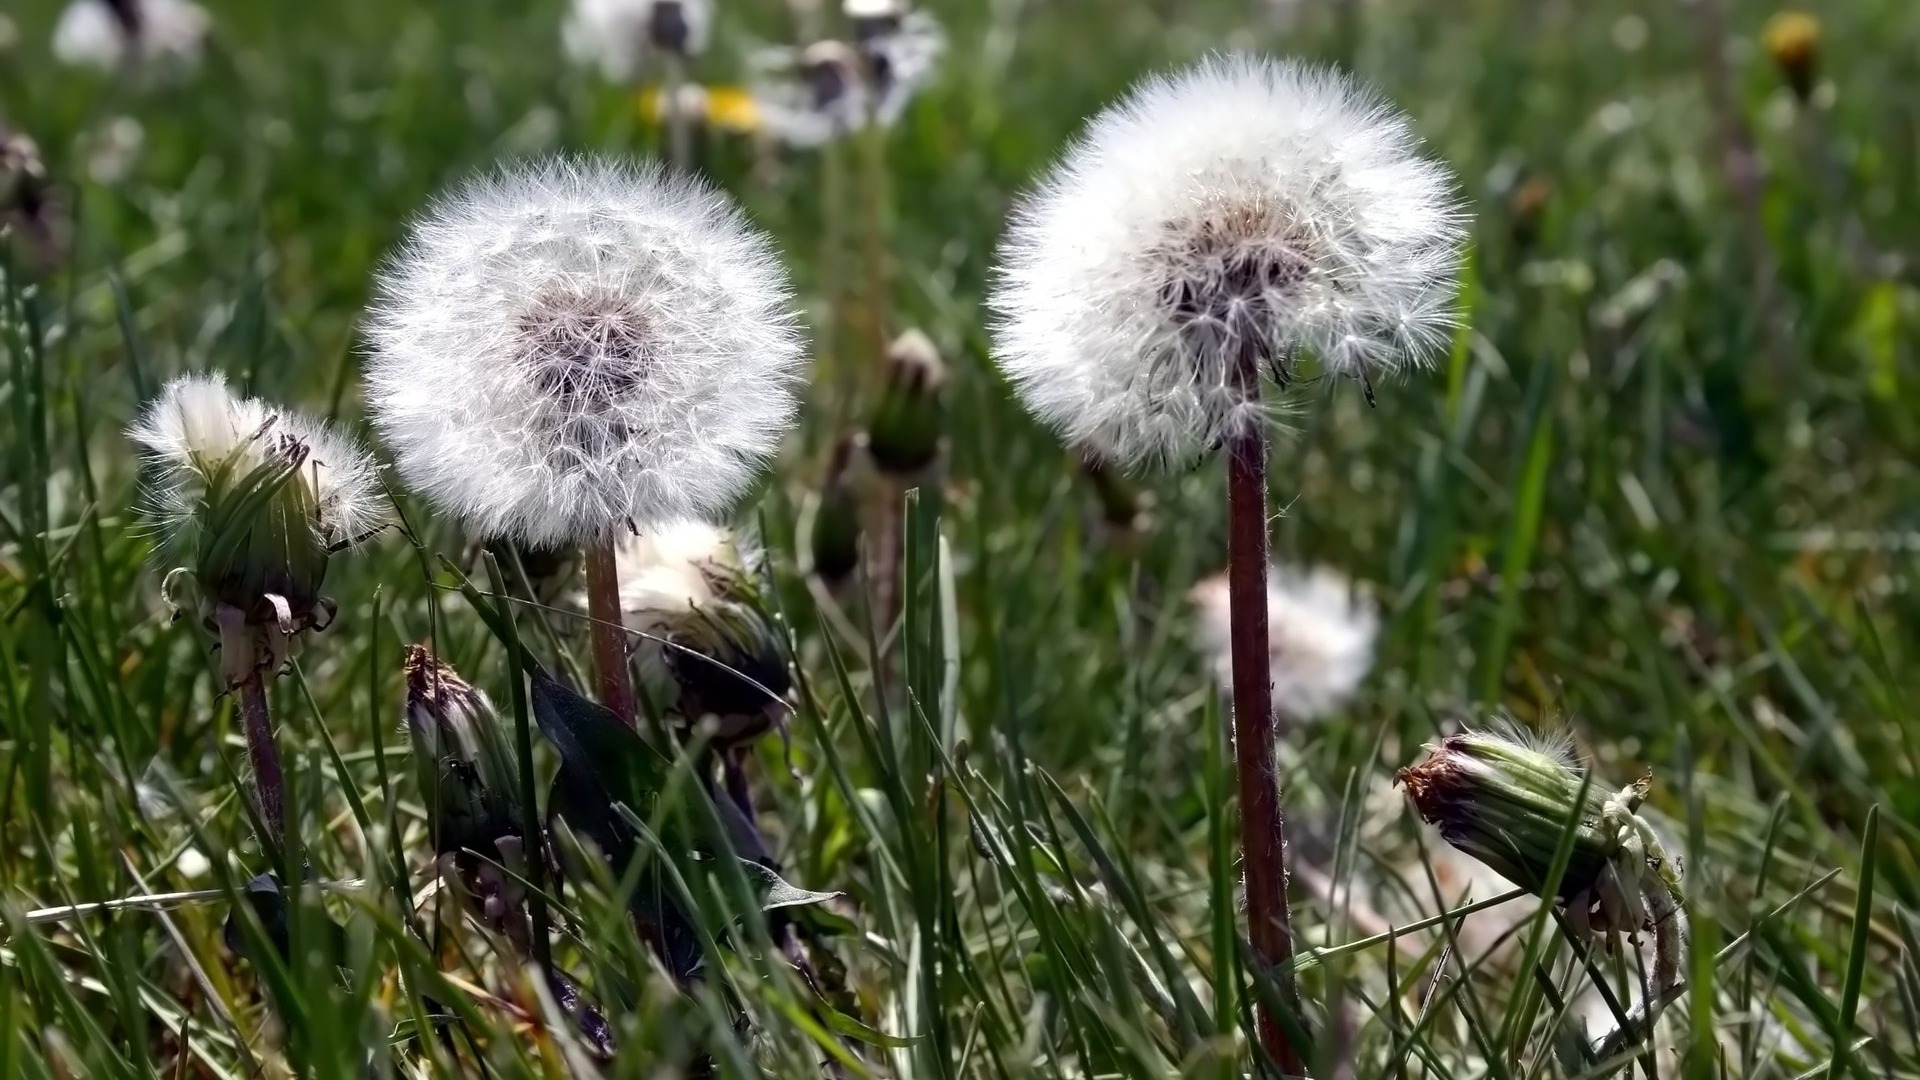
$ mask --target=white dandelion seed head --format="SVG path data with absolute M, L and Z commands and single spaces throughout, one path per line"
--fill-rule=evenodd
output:
M 1351 698 L 1371 669 L 1380 618 L 1372 601 L 1341 573 L 1326 567 L 1298 568 L 1275 565 L 1268 572 L 1269 659 L 1275 712 L 1295 724 L 1319 719 L 1339 709 Z M 1191 590 L 1202 647 L 1213 661 L 1217 678 L 1230 693 L 1232 682 L 1229 590 L 1224 574 L 1203 581 Z
M 212 21 L 206 10 L 190 0 L 124 0 L 119 12 L 104 0 L 74 0 L 63 12 L 55 28 L 52 45 L 55 56 L 68 65 L 115 69 L 129 63 L 177 63 L 190 66 L 198 63 Z
M 567 56 L 576 63 L 595 68 L 609 81 L 630 82 L 639 76 L 651 58 L 666 50 L 689 57 L 703 52 L 710 37 L 714 13 L 712 0 L 575 0 L 562 28 L 562 43 Z
M 885 127 L 897 122 L 913 99 L 934 80 L 947 45 L 945 31 L 934 15 L 924 9 L 895 13 L 881 20 L 882 30 L 861 38 L 860 48 L 865 58 L 871 83 L 870 91 L 874 118 Z
M 1365 378 L 1426 361 L 1452 328 L 1464 217 L 1449 169 L 1417 155 L 1418 141 L 1406 118 L 1373 93 L 1332 71 L 1262 58 L 1213 58 L 1176 75 L 1153 77 L 1101 114 L 1015 213 L 1004 241 L 990 304 L 996 316 L 996 359 L 1030 408 L 1072 442 L 1126 464 L 1180 462 L 1207 451 L 1264 418 L 1229 370 L 1244 348 L 1282 370 L 1304 352 L 1334 373 Z
M 375 460 L 361 447 L 320 420 L 255 399 L 238 397 L 229 389 L 221 373 L 182 376 L 169 383 L 127 434 L 144 449 L 149 470 L 148 509 L 167 544 L 175 545 L 193 540 L 201 523 L 197 520 L 223 465 L 229 466 L 228 483 L 277 458 L 304 453 L 304 462 L 289 481 L 306 487 L 314 539 L 322 548 L 350 547 L 377 531 L 385 518 Z
M 792 423 L 804 368 L 787 277 L 770 244 L 724 196 L 700 181 L 602 158 L 580 158 L 513 167 L 479 178 L 439 201 L 414 225 L 407 243 L 383 271 L 369 321 L 368 395 L 374 420 L 409 485 L 476 534 L 540 548 L 609 541 L 635 527 L 721 515 L 747 490 Z

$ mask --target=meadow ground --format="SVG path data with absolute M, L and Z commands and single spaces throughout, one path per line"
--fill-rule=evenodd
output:
M 555 899 L 556 954 L 612 1028 L 603 1041 L 495 938 L 431 898 L 432 849 L 403 723 L 402 647 L 423 640 L 507 707 L 505 653 L 458 588 L 462 571 L 489 589 L 477 549 L 395 485 L 408 528 L 335 560 L 326 584 L 340 611 L 272 687 L 297 834 L 317 883 L 292 898 L 284 954 L 231 901 L 265 865 L 238 785 L 248 759 L 206 635 L 167 616 L 125 428 L 168 377 L 199 369 L 363 428 L 359 327 L 377 263 L 436 189 L 497 159 L 571 148 L 652 155 L 662 142 L 631 90 L 565 64 L 552 2 L 218 1 L 211 48 L 193 78 L 137 81 L 60 67 L 46 54 L 58 4 L 12 0 L 0 60 L 0 121 L 39 142 L 68 258 L 44 274 L 16 241 L 0 307 L 0 919 L 0 1077 L 673 1075 L 1232 1076 L 1247 1070 L 1251 986 L 1235 942 L 1232 782 L 1219 699 L 1187 594 L 1225 560 L 1219 468 L 1143 477 L 1141 518 L 1117 523 L 1072 455 L 1022 410 L 992 367 L 981 299 L 1007 208 L 1085 119 L 1142 73 L 1229 47 L 1342 63 L 1383 89 L 1458 174 L 1475 219 L 1463 330 L 1437 369 L 1378 384 L 1309 380 L 1274 456 L 1275 555 L 1366 581 L 1383 614 L 1376 664 L 1354 701 L 1284 736 L 1305 1015 L 1316 1076 L 1535 1077 L 1599 1072 L 1554 1049 L 1595 977 L 1633 998 L 1632 951 L 1575 953 L 1551 916 L 1520 900 L 1399 941 L 1330 948 L 1435 910 L 1419 853 L 1441 846 L 1386 781 L 1438 734 L 1499 713 L 1530 729 L 1569 728 L 1601 785 L 1652 774 L 1651 816 L 1683 859 L 1694 934 L 1687 988 L 1631 1071 L 1697 1077 L 1920 1076 L 1920 732 L 1911 667 L 1920 649 L 1920 4 L 1899 0 L 1824 5 L 1804 101 L 1762 44 L 1769 3 L 1584 0 L 1000 0 L 938 6 L 951 45 L 936 79 L 885 136 L 793 151 L 720 130 L 698 134 L 697 162 L 779 240 L 809 314 L 816 376 L 804 422 L 742 522 L 758 527 L 796 675 L 788 739 L 762 739 L 751 766 L 768 842 L 795 886 L 844 895 L 793 909 L 814 984 L 801 980 L 725 869 L 661 849 L 698 928 L 705 972 L 683 993 L 651 957 L 607 878 L 577 872 Z M 872 631 L 856 588 L 825 614 L 797 524 L 816 500 L 832 447 L 877 395 L 877 333 L 913 326 L 927 332 L 951 368 L 941 473 L 904 501 L 902 627 Z M 738 82 L 752 46 L 792 38 L 789 12 L 765 0 L 725 5 L 700 80 Z M 539 654 L 577 671 L 568 621 L 528 610 L 518 623 Z M 1461 961 L 1466 937 L 1500 918 L 1520 943 L 1478 966 Z M 197 896 L 112 910 L 71 906 L 181 891 Z

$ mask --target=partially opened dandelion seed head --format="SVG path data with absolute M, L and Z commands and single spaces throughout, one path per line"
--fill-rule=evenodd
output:
M 299 463 L 288 484 L 300 490 L 306 537 L 320 548 L 333 552 L 368 538 L 384 520 L 375 463 L 366 451 L 319 420 L 254 399 L 234 396 L 218 372 L 181 377 L 169 383 L 128 434 L 145 449 L 149 468 L 148 505 L 166 547 L 183 554 L 201 539 L 211 511 L 231 486 L 254 469 L 278 463 Z
M 1331 373 L 1367 378 L 1426 360 L 1452 328 L 1462 213 L 1448 169 L 1417 155 L 1418 142 L 1405 118 L 1375 95 L 1332 71 L 1255 58 L 1215 58 L 1177 75 L 1152 78 L 1101 115 L 1016 213 L 1004 242 L 991 304 L 997 316 L 996 358 L 1032 410 L 1076 444 L 1126 463 L 1181 461 L 1211 449 L 1264 417 L 1231 371 L 1245 350 L 1284 378 L 1297 356 L 1310 353 Z
M 179 378 L 168 385 L 128 434 L 143 447 L 147 459 L 149 512 L 159 534 L 170 587 L 183 572 L 197 585 L 196 603 L 221 638 L 222 665 L 229 684 L 237 684 L 259 667 L 283 663 L 288 646 L 302 631 L 325 622 L 331 605 L 319 595 L 331 554 L 371 536 L 383 520 L 375 463 L 364 451 L 317 420 L 255 400 L 235 397 L 217 374 Z
M 770 245 L 723 196 L 696 180 L 669 176 L 657 168 L 586 157 L 511 168 L 475 181 L 435 204 L 382 275 L 370 326 L 369 396 L 374 419 L 409 484 L 476 534 L 540 546 L 600 543 L 639 525 L 721 515 L 749 487 L 791 423 L 803 366 L 786 277 Z

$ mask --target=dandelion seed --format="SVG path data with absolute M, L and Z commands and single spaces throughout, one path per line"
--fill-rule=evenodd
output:
M 563 47 L 571 60 L 596 68 L 610 81 L 625 83 L 633 81 L 655 56 L 666 55 L 689 58 L 706 50 L 714 16 L 712 0 L 575 0 L 562 30 Z
M 1347 703 L 1371 669 L 1380 619 L 1372 601 L 1338 572 L 1326 567 L 1303 568 L 1272 566 L 1267 582 L 1268 660 L 1277 715 L 1298 724 L 1329 716 Z M 1201 641 L 1224 688 L 1232 689 L 1229 589 L 1225 575 L 1218 575 L 1196 585 L 1189 596 L 1196 606 Z
M 1417 141 L 1406 119 L 1371 92 L 1330 71 L 1263 59 L 1212 59 L 1184 73 L 1149 80 L 1101 115 L 1016 213 L 1004 242 L 991 304 L 996 316 L 996 359 L 1032 410 L 1075 443 L 1120 463 L 1183 462 L 1257 426 L 1267 414 L 1236 376 L 1237 360 L 1249 349 L 1283 381 L 1300 354 L 1313 354 L 1330 372 L 1365 379 L 1425 360 L 1451 329 L 1462 235 L 1460 210 L 1449 170 L 1416 155 Z
M 56 57 L 67 64 L 112 70 L 129 66 L 166 65 L 190 67 L 198 64 L 212 22 L 206 10 L 190 0 L 75 0 L 64 11 L 55 29 L 52 46 Z
M 369 398 L 375 422 L 409 484 L 480 537 L 506 537 L 532 547 L 610 542 L 631 527 L 720 515 L 749 487 L 793 420 L 803 367 L 786 278 L 770 245 L 723 196 L 697 181 L 666 176 L 659 169 L 588 158 L 511 168 L 472 183 L 436 204 L 413 228 L 407 245 L 385 269 L 370 320 Z

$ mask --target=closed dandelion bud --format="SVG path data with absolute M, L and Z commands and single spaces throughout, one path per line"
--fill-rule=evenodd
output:
M 473 687 L 421 645 L 408 646 L 402 662 L 407 684 L 406 719 L 438 852 L 445 854 L 464 850 L 488 852 L 498 838 L 520 833 L 520 816 L 515 803 L 518 791 L 518 765 L 506 725 L 485 693 Z
M 1553 194 L 1553 183 L 1544 176 L 1534 175 L 1529 177 L 1515 189 L 1510 201 L 1510 231 L 1516 245 L 1523 249 L 1531 247 L 1538 235 L 1540 224 Z
M 1112 529 L 1122 532 L 1144 531 L 1150 523 L 1151 496 L 1098 456 L 1084 455 L 1080 459 L 1081 469 L 1093 487 L 1100 505 L 1103 522 Z
M 1809 100 L 1815 82 L 1822 25 L 1813 15 L 1797 11 L 1784 11 L 1773 16 L 1764 28 L 1762 38 L 1764 46 L 1798 100 L 1803 103 Z
M 835 585 L 847 579 L 858 566 L 861 529 L 860 501 L 851 474 L 855 440 L 848 436 L 836 445 L 819 498 L 808 537 L 813 572 L 828 585 Z
M 1554 896 L 1566 904 L 1575 926 L 1599 932 L 1659 931 L 1668 954 L 1679 947 L 1666 933 L 1684 935 L 1678 862 L 1668 857 L 1655 830 L 1637 812 L 1652 785 L 1649 777 L 1611 794 L 1595 784 L 1582 785 L 1585 774 L 1566 743 L 1535 746 L 1493 732 L 1461 732 L 1429 747 L 1428 759 L 1397 774 L 1422 818 L 1437 827 L 1447 842 L 1537 895 L 1543 889 L 1568 820 L 1577 816 L 1571 857 Z
M 487 542 L 486 546 L 514 578 L 512 568 L 517 564 L 531 590 L 531 598 L 543 604 L 553 604 L 576 583 L 581 571 L 580 549 L 573 546 L 524 545 L 505 540 Z
M 1570 815 L 1579 819 L 1571 860 L 1556 893 L 1565 900 L 1589 888 L 1602 876 L 1615 850 L 1612 834 L 1601 823 L 1607 793 L 1596 785 L 1583 789 L 1583 775 L 1563 747 L 1534 748 L 1490 732 L 1461 732 L 1430 746 L 1427 760 L 1401 770 L 1398 777 L 1423 820 L 1437 827 L 1446 841 L 1522 887 L 1537 891 L 1544 886 Z
M 168 566 L 168 599 L 177 601 L 189 580 L 195 605 L 221 639 L 223 669 L 229 686 L 238 685 L 259 667 L 280 665 L 295 635 L 328 622 L 333 607 L 320 593 L 331 555 L 371 535 L 381 523 L 374 463 L 365 451 L 316 420 L 254 400 L 234 397 L 218 374 L 180 378 L 169 384 L 128 435 L 147 452 L 150 509 Z
M 759 736 L 779 718 L 791 680 L 779 637 L 760 610 L 746 603 L 724 600 L 676 615 L 665 624 L 664 662 L 679 690 L 677 709 L 688 721 L 716 720 L 715 740 L 724 745 Z
M 45 167 L 36 143 L 28 136 L 0 125 L 0 226 L 11 226 L 27 241 L 33 254 L 42 266 L 50 266 L 58 261 L 62 245 L 58 227 L 56 208 Z
M 406 720 L 436 853 L 440 856 L 442 872 L 461 886 L 475 914 L 518 941 L 525 939 L 524 890 L 519 881 L 526 869 L 517 759 L 505 723 L 485 693 L 473 687 L 421 645 L 407 648 L 402 664 L 407 683 Z
M 948 373 L 933 342 L 919 330 L 908 330 L 890 345 L 885 362 L 885 383 L 868 425 L 868 452 L 880 470 L 895 477 L 911 477 L 924 471 L 939 455 L 944 425 L 944 389 Z

